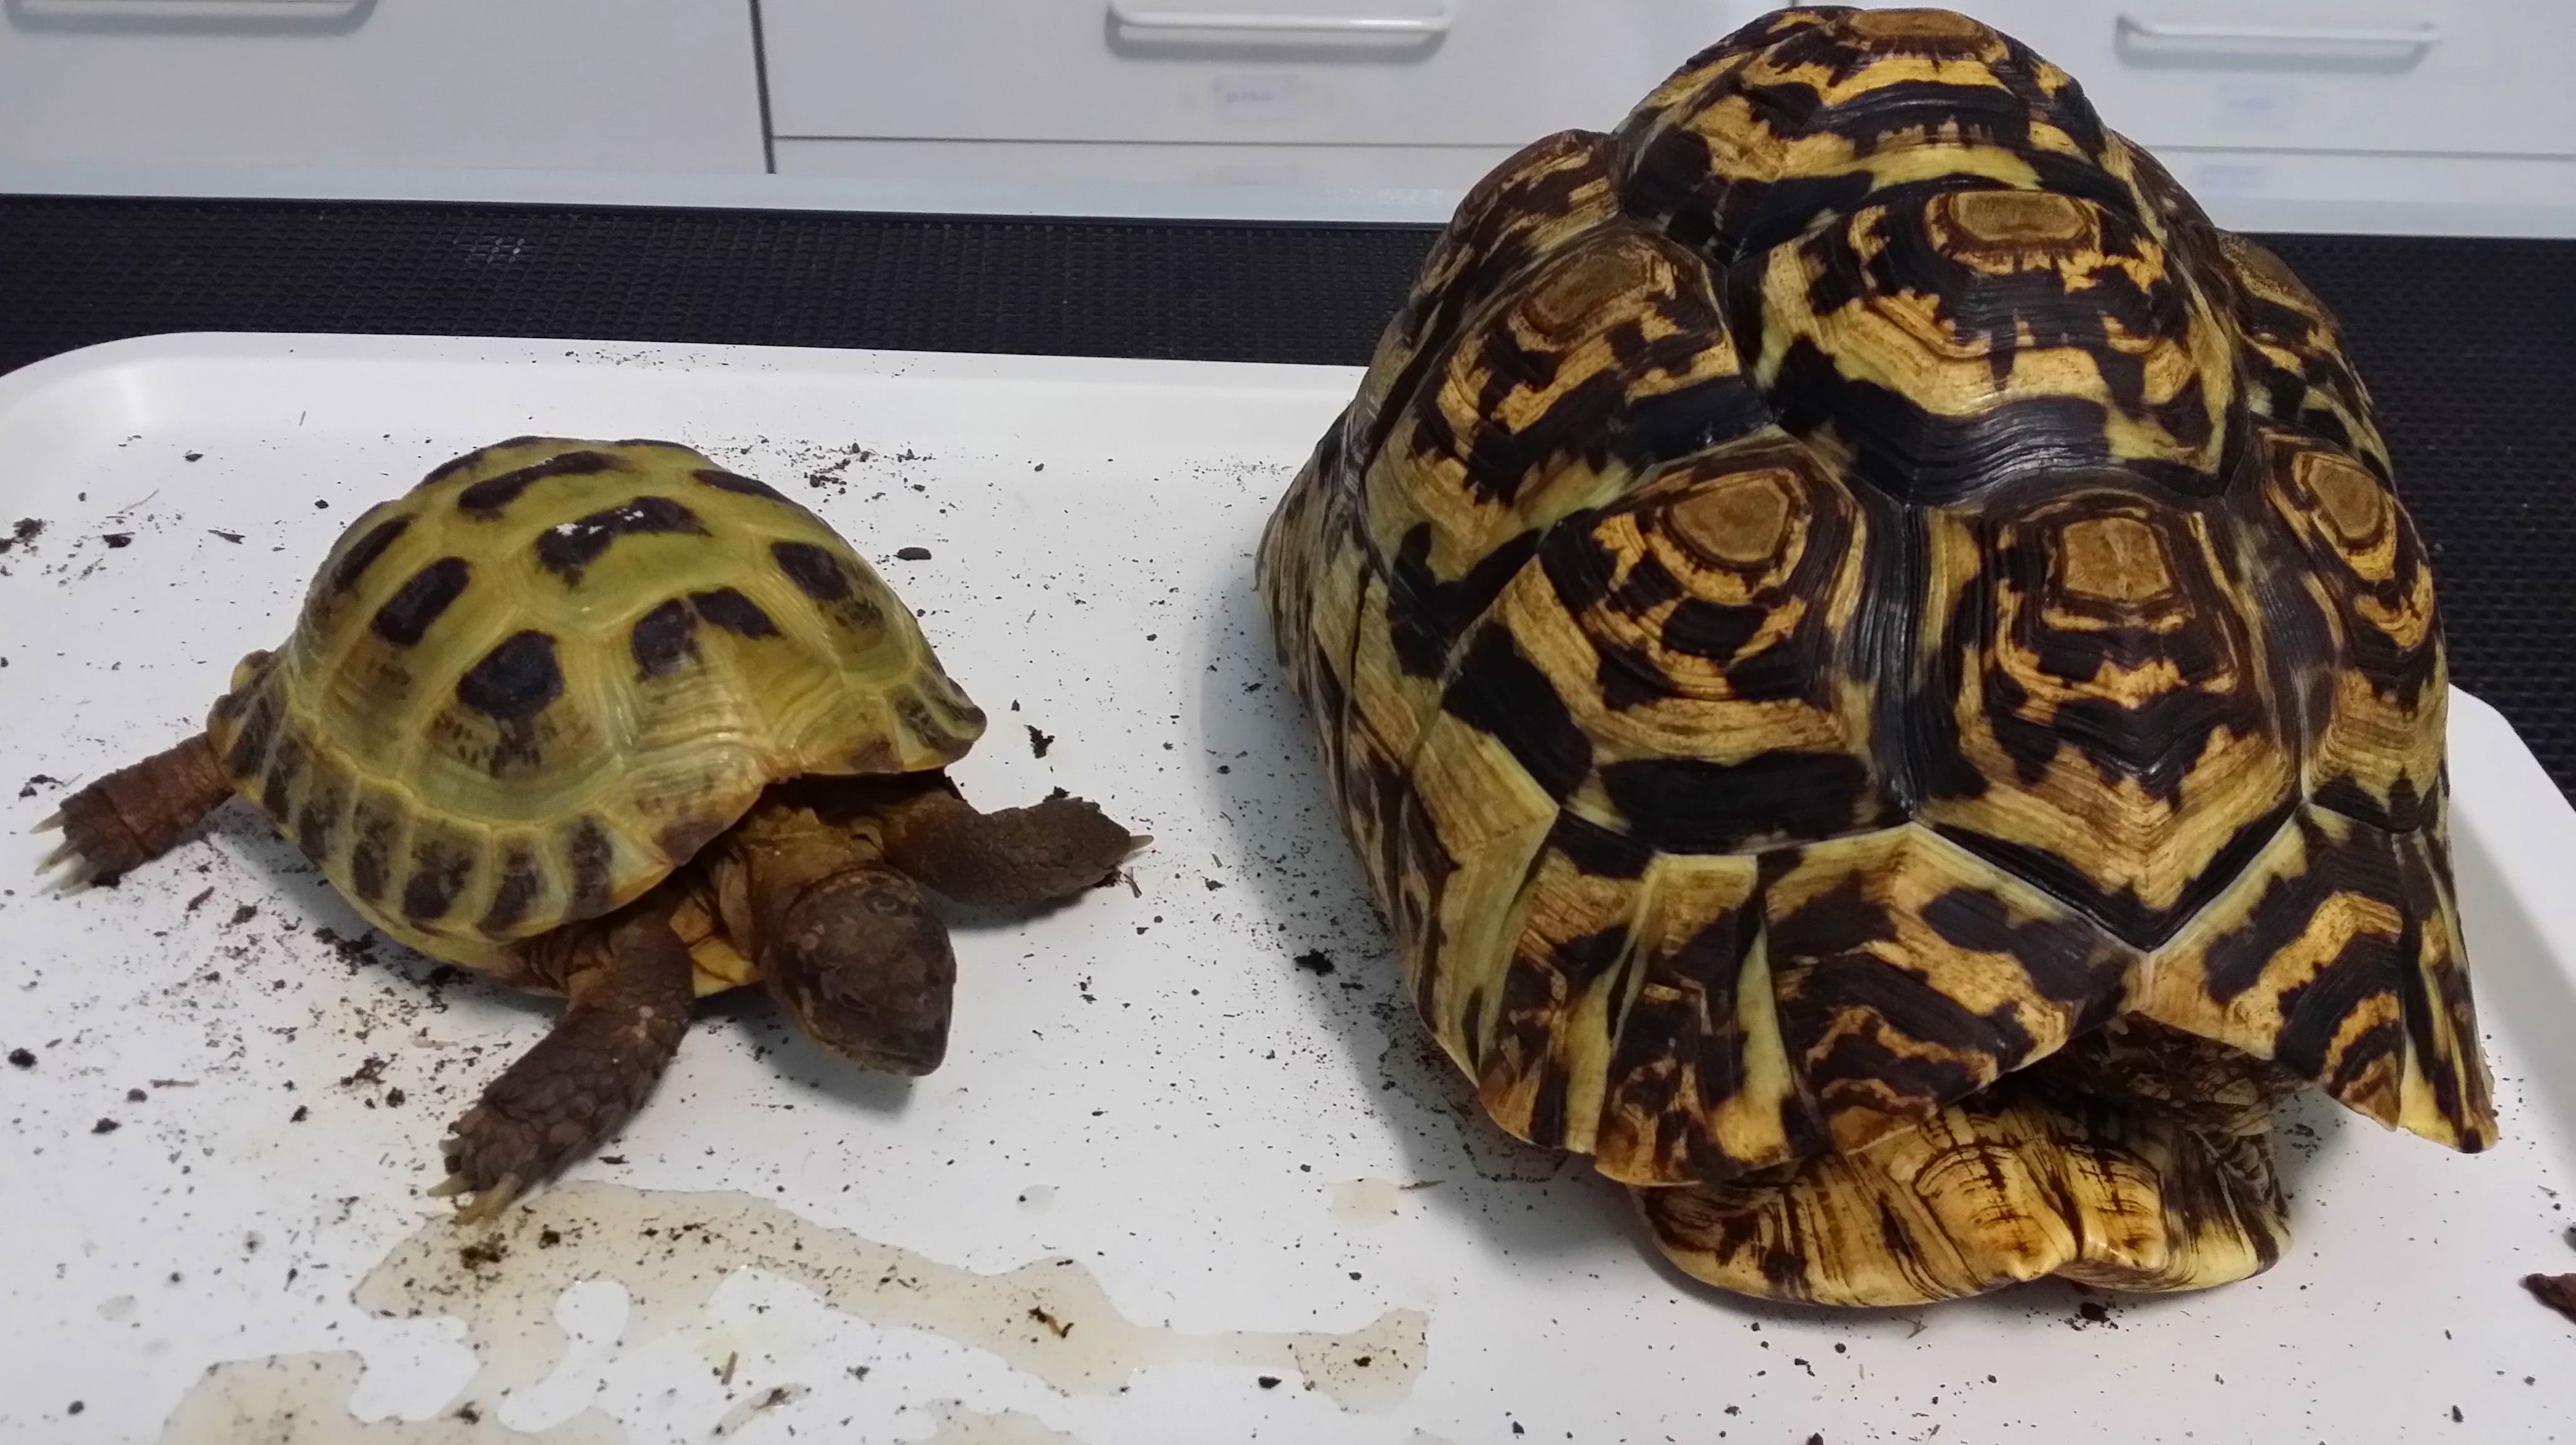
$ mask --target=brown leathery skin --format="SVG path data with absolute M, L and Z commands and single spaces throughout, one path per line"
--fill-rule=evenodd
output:
M 149 758 L 107 774 L 65 798 L 60 811 L 65 851 L 74 857 L 84 881 L 110 884 L 130 869 L 164 852 L 234 794 L 234 785 L 202 733 Z
M 1882 1163 L 1970 1139 L 2039 1180 L 2119 1154 L 2125 1182 L 2096 1203 L 2168 1209 L 2162 1264 L 1974 1237 L 1935 1293 L 1989 1288 L 2028 1264 L 2141 1289 L 2211 1284 L 2267 1263 L 2284 1236 L 2259 1130 L 2204 1138 L 2140 1108 L 2129 1062 L 2085 1069 L 2086 1090 L 2032 1090 L 2047 1061 L 2149 1020 L 2441 1144 L 2476 1150 L 2497 1138 L 2448 873 L 2440 781 L 2446 678 L 2431 575 L 2333 318 L 2274 256 L 2216 227 L 2152 157 L 2102 126 L 2071 77 L 2011 39 L 1950 12 L 1811 8 L 1763 16 L 1686 63 L 1612 132 L 1551 135 L 1505 162 L 1461 203 L 1343 414 L 1321 439 L 1262 534 L 1256 577 L 1285 673 L 1313 723 L 1327 786 L 1395 938 L 1409 996 L 1499 1125 L 1678 1202 L 1811 1170 L 1809 1203 L 1888 1188 Z M 1800 1282 L 1731 1272 L 1721 1282 L 1799 1297 L 1918 1299 L 1933 1287 L 1844 1261 Z
M 925 906 L 917 886 L 884 857 L 882 818 L 826 819 L 789 792 L 768 798 L 714 848 L 709 868 L 727 934 L 750 960 L 784 1010 L 817 1042 L 863 1066 L 909 1075 L 929 1074 L 944 1057 L 957 974 L 945 924 Z
M 444 1149 L 455 1187 L 475 1195 L 468 1211 L 493 1207 L 552 1176 L 563 1164 L 605 1139 L 640 1107 L 670 1061 L 689 1024 L 694 995 L 690 953 L 665 920 L 668 909 L 648 904 L 611 922 L 552 934 L 521 961 L 565 994 L 566 1007 L 548 1034 L 500 1075 L 456 1122 Z

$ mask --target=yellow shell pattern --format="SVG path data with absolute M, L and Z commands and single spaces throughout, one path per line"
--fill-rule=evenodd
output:
M 209 720 L 210 739 L 239 792 L 297 844 L 375 927 L 433 957 L 510 973 L 512 944 L 566 923 L 602 915 L 641 895 L 738 819 L 769 783 L 802 775 L 906 772 L 944 767 L 968 751 L 985 718 L 942 670 L 911 612 L 828 524 L 772 489 L 682 446 L 656 441 L 591 442 L 529 437 L 498 444 L 441 465 L 414 489 L 359 516 L 323 560 L 285 645 L 246 657 Z M 701 991 L 744 980 L 700 973 Z
M 2215 227 L 2147 155 L 2102 126 L 2069 76 L 2008 38 L 1951 12 L 1821 8 L 1768 15 L 1690 61 L 1611 134 L 1562 132 L 1508 160 L 1463 200 L 1347 406 L 1270 520 L 1257 564 L 1283 667 L 1314 722 L 1327 781 L 1396 941 L 1419 1012 L 1502 1126 L 1652 1192 L 1653 1209 L 1732 1223 L 1662 1234 L 1683 1268 L 1761 1294 L 1896 1303 L 2058 1269 L 2160 1289 L 2233 1277 L 2270 1262 L 2274 1225 L 2211 1209 L 2186 1181 L 2233 1169 L 2239 1198 L 2277 1200 L 2261 1131 L 2191 1146 L 2144 1122 L 1958 1111 L 1992 1084 L 2123 1026 L 2219 1043 L 2247 1071 L 2266 1059 L 2372 1118 L 2466 1150 L 2496 1137 L 2450 885 L 2441 763 L 2446 679 L 2428 565 L 2331 316 L 2275 257 Z M 1907 1220 L 2014 1220 L 2030 1198 L 2070 1199 L 2068 1219 L 2171 1215 L 2122 1265 L 1978 1224 L 1958 1269 L 1895 1260 L 1860 1187 L 1739 1188 L 1826 1158 L 1883 1186 L 1970 1191 Z M 2145 1180 L 2146 1194 L 2003 1188 L 1957 1160 L 2002 1149 L 2054 1160 L 2031 1177 Z M 1861 1210 L 1842 1247 L 1795 1228 L 1799 1200 Z M 2069 1163 L 2074 1134 L 2128 1159 L 2125 1173 Z

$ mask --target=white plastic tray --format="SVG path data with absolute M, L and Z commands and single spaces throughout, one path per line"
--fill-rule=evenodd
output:
M 2576 1438 L 2576 1330 L 2523 1295 L 2522 1273 L 2566 1268 L 2576 1100 L 2576 816 L 2494 711 L 2455 697 L 2452 749 L 2458 877 L 2507 1142 L 2464 1159 L 2317 1104 L 2294 1116 L 2295 1247 L 2269 1275 L 2203 1296 L 2109 1301 L 2050 1284 L 1904 1316 L 1773 1309 L 1710 1294 L 1652 1263 L 1617 1189 L 1501 1140 L 1425 1053 L 1275 672 L 1250 588 L 1250 550 L 1271 504 L 1356 378 L 1350 370 L 506 341 L 180 335 L 91 348 L 0 379 L 0 517 L 46 524 L 0 557 L 0 778 L 18 790 L 0 859 L 0 1042 L 35 1056 L 0 1076 L 0 1437 L 30 1441 L 379 1442 L 553 1440 L 1058 1442 L 1425 1441 L 2531 1441 Z M 69 787 L 193 728 L 240 652 L 276 641 L 314 561 L 347 518 L 453 453 L 528 431 L 679 438 L 811 501 L 888 574 L 995 724 L 959 775 L 995 804 L 1068 786 L 1157 837 L 1133 879 L 1037 921 L 963 926 L 956 1039 L 943 1069 L 913 1085 L 858 1073 L 789 1035 L 753 995 L 716 1003 L 637 1122 L 514 1223 L 495 1260 L 425 1199 L 443 1126 L 546 1022 L 544 1007 L 374 945 L 292 851 L 240 815 L 116 888 L 58 900 L 33 891 L 34 824 Z

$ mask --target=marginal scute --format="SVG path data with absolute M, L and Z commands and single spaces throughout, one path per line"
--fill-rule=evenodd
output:
M 1903 1132 L 2011 1072 L 2047 1056 L 2118 1011 L 2136 955 L 2063 902 L 1916 825 L 1806 848 L 1795 863 L 1767 883 L 1762 899 L 1768 963 L 1788 1065 L 1834 1147 L 1851 1152 Z
M 229 777 L 387 935 L 439 957 L 514 974 L 517 942 L 633 900 L 739 817 L 771 782 L 801 775 L 921 771 L 951 764 L 980 736 L 986 719 L 941 668 L 911 613 L 838 535 L 810 512 L 676 444 L 522 437 L 465 455 L 351 524 L 317 572 L 291 638 L 275 653 L 247 657 L 207 726 Z
M 2476 1047 L 2476 1023 L 2449 883 L 2421 830 L 2394 835 L 2313 804 L 2301 812 L 2184 931 L 2148 961 L 2134 1007 L 2149 1018 L 2276 1062 L 2366 1116 L 2464 1150 L 2485 1148 L 2497 1138 L 2491 1085 Z
M 2267 1268 L 2286 1238 L 2267 1111 L 2295 1086 L 2462 1151 L 2497 1138 L 2450 880 L 2441 762 L 2447 677 L 2429 568 L 2332 317 L 2275 256 L 2218 228 L 2154 157 L 2103 126 L 2070 76 L 2012 39 L 1955 13 L 1823 6 L 1766 14 L 1688 60 L 1607 135 L 1565 131 L 1525 147 L 1470 190 L 1260 538 L 1254 572 L 1283 673 L 1313 726 L 1325 788 L 1391 930 L 1408 998 L 1497 1125 L 1634 1187 L 1660 1244 L 1682 1269 L 1733 1290 L 1841 1304 L 1916 1304 L 2052 1273 L 2118 1290 L 2200 1289 Z

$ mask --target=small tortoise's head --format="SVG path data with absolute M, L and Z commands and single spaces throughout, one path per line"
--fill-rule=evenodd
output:
M 886 870 L 840 874 L 812 885 L 793 903 L 765 954 L 772 990 L 800 1027 L 818 1043 L 864 1067 L 915 1077 L 933 1072 L 945 1055 L 957 972 L 946 931 L 905 878 Z

